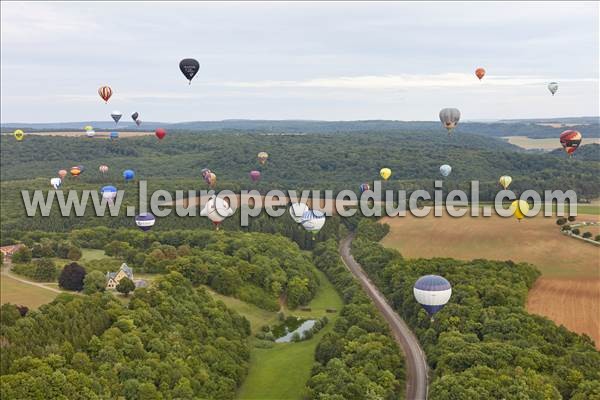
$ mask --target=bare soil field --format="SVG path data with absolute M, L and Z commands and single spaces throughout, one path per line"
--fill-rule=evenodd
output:
M 524 136 L 510 136 L 502 138 L 506 140 L 511 144 L 518 146 L 525 149 L 540 149 L 549 151 L 552 150 L 557 149 L 562 147 L 558 139 L 559 138 L 553 138 L 535 139 Z M 583 145 L 589 144 L 596 143 L 600 144 L 600 138 L 584 138 Z
M 529 294 L 527 305 L 527 310 L 531 313 L 541 315 L 549 318 L 558 324 L 562 324 L 570 330 L 579 333 L 585 333 L 595 341 L 596 348 L 600 350 L 600 278 L 572 279 L 541 277 L 536 282 Z
M 519 222 L 511 218 L 503 218 L 496 215 L 488 218 L 475 217 L 453 218 L 446 215 L 440 218 L 430 216 L 423 218 L 409 216 L 402 218 L 386 218 L 381 221 L 390 224 L 390 233 L 381 241 L 385 246 L 398 249 L 405 257 L 412 258 L 450 257 L 465 260 L 479 258 L 525 262 L 533 263 L 543 274 L 529 293 L 527 307 L 529 312 L 545 316 L 575 332 L 587 334 L 594 339 L 596 346 L 600 350 L 600 247 L 562 235 L 559 231 L 555 218 L 533 217 Z M 598 221 L 600 216 L 579 214 L 577 221 Z
M 85 131 L 73 131 L 39 132 L 35 132 L 27 133 L 27 135 L 52 136 L 77 137 L 86 137 Z M 143 136 L 154 135 L 154 131 L 121 131 L 115 130 L 119 132 L 119 139 L 123 138 Z M 109 138 L 110 132 L 96 132 L 95 136 L 89 139 L 103 139 Z

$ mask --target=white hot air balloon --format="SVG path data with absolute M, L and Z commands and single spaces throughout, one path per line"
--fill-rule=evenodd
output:
M 112 203 L 115 198 L 116 198 L 117 194 L 117 188 L 109 185 L 110 186 L 105 186 L 101 188 L 101 190 L 102 198 L 107 200 L 107 201 Z
M 416 300 L 433 319 L 434 314 L 441 310 L 448 302 L 452 293 L 451 284 L 444 278 L 437 275 L 426 275 L 419 278 L 416 282 L 413 289 L 413 293 Z
M 440 166 L 440 172 L 442 176 L 447 177 L 449 176 L 452 170 L 452 168 L 450 165 L 446 164 Z
M 91 138 L 95 136 L 95 132 L 92 128 L 91 130 L 86 130 L 86 136 L 89 138 Z
M 449 135 L 450 135 L 452 131 L 456 126 L 460 120 L 461 114 L 459 110 L 455 108 L 445 108 L 440 111 L 439 116 L 440 120 L 442 124 L 447 130 Z
M 297 223 L 301 223 L 302 221 L 302 217 L 304 213 L 305 212 L 309 210 L 308 206 L 304 203 L 294 203 L 289 207 L 289 212 L 293 220 Z
M 234 210 L 230 206 L 228 200 L 216 196 L 212 196 L 207 202 L 204 207 L 201 211 L 200 216 L 205 216 L 209 218 L 218 231 L 220 225 L 222 221 L 234 214 Z
M 558 83 L 556 82 L 550 82 L 547 87 L 548 87 L 548 89 L 551 93 L 554 96 L 558 89 Z
M 316 210 L 308 210 L 303 213 L 301 223 L 304 229 L 310 232 L 315 235 L 321 230 L 325 223 L 326 219 L 325 215 L 323 212 Z
M 61 178 L 55 177 L 56 178 L 52 178 L 50 181 L 51 186 L 56 190 L 57 189 L 61 186 L 62 182 Z

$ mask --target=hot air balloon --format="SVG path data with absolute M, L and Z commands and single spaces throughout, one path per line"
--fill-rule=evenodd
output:
M 62 180 L 67 175 L 67 171 L 63 169 L 62 169 L 58 171 L 58 175 Z
M 134 171 L 129 169 L 124 171 L 123 172 L 123 176 L 125 180 L 125 181 L 129 181 L 134 179 L 135 175 Z
M 257 156 L 258 160 L 261 165 L 264 165 L 266 162 L 269 156 L 268 153 L 264 152 L 259 152 Z
M 449 176 L 452 170 L 452 168 L 450 165 L 446 164 L 443 165 L 439 167 L 441 168 L 439 169 L 442 176 L 447 177 Z
M 139 117 L 139 113 L 138 112 L 134 112 L 131 116 L 131 117 L 133 121 L 137 121 L 138 117 Z
M 216 196 L 212 196 L 207 202 L 204 207 L 201 211 L 200 215 L 208 217 L 216 228 L 218 230 L 221 223 L 224 219 L 232 215 L 235 211 L 230 208 L 229 202 L 226 200 Z
M 56 190 L 57 189 L 61 186 L 62 182 L 61 178 L 52 178 L 50 181 L 51 186 Z
M 197 60 L 189 58 L 180 61 L 179 67 L 184 76 L 189 80 L 189 84 L 191 85 L 191 82 L 194 77 L 197 73 L 199 69 L 199 64 Z
M 480 67 L 476 69 L 475 74 L 478 78 L 480 81 L 483 78 L 486 72 L 484 68 Z
M 530 208 L 528 203 L 524 200 L 516 200 L 511 203 L 510 210 L 512 211 L 512 215 L 520 222 L 526 215 L 529 212 Z
M 116 110 L 111 113 L 111 116 L 113 120 L 114 120 L 117 125 L 122 116 L 122 113 L 119 111 Z
M 75 167 L 79 168 L 79 170 L 83 173 L 85 171 L 85 167 L 82 165 L 78 165 Z
M 86 136 L 89 138 L 93 138 L 95 135 L 95 131 L 93 130 L 86 130 Z
M 315 236 L 321 230 L 325 223 L 326 219 L 325 215 L 323 212 L 316 210 L 308 210 L 303 213 L 302 218 L 300 222 L 304 229 L 310 232 Z
M 118 138 L 119 137 L 119 133 L 117 132 L 111 132 L 109 137 L 113 140 Z
M 153 227 L 155 223 L 155 218 L 153 214 L 149 213 L 141 213 L 135 217 L 135 223 L 137 227 L 144 231 L 147 231 Z
M 439 116 L 440 120 L 445 128 L 448 130 L 449 136 L 458 123 L 460 119 L 460 111 L 455 108 L 445 108 L 440 111 Z
M 16 140 L 18 141 L 22 141 L 24 138 L 24 131 L 20 129 L 16 129 L 13 134 Z
M 109 169 L 107 165 L 100 165 L 99 167 L 99 171 L 103 174 L 105 174 L 108 170 Z
M 508 176 L 501 176 L 499 179 L 499 183 L 503 188 L 505 191 L 508 188 L 512 181 L 512 177 Z
M 392 173 L 391 169 L 387 168 L 382 168 L 380 171 L 380 175 L 384 180 L 388 180 L 392 174 Z
M 548 87 L 548 89 L 554 97 L 554 95 L 558 89 L 558 83 L 556 82 L 550 82 L 547 87 Z
M 84 128 L 85 131 L 93 130 L 93 127 L 90 125 L 86 125 Z
M 360 189 L 360 193 L 371 190 L 370 187 L 371 186 L 367 183 L 362 183 L 359 188 Z
M 136 125 L 139 126 L 143 123 L 142 122 L 140 119 L 136 119 L 138 120 L 135 120 Z
M 254 170 L 249 173 L 250 179 L 254 182 L 255 182 L 259 181 L 261 177 L 261 173 L 259 171 L 255 170 Z
M 582 136 L 579 131 L 571 130 L 567 130 L 562 132 L 560 136 L 560 142 L 567 154 L 570 156 L 576 151 L 580 144 L 582 140 Z
M 166 130 L 162 128 L 158 128 L 155 130 L 155 134 L 158 139 L 161 140 L 166 136 Z
M 205 181 L 207 180 L 209 175 L 211 172 L 211 170 L 207 168 L 203 168 L 201 171 L 201 175 L 202 177 Z
M 108 202 L 112 203 L 114 199 L 117 195 L 117 188 L 113 186 L 105 186 L 101 188 L 100 193 L 102 194 L 102 198 L 107 200 Z
M 308 206 L 304 203 L 294 203 L 289 207 L 289 212 L 292 218 L 296 223 L 300 223 L 302 222 L 302 218 L 304 213 L 309 210 Z
M 214 188 L 216 185 L 217 181 L 217 177 L 215 173 L 212 172 L 208 174 L 206 179 L 205 180 L 208 185 L 212 188 Z
M 426 275 L 419 278 L 415 283 L 413 289 L 413 293 L 416 300 L 433 319 L 433 315 L 442 309 L 448 302 L 452 293 L 451 284 L 444 278 L 437 275 Z
M 81 167 L 76 166 L 74 168 L 73 166 L 70 170 L 71 175 L 75 177 L 79 176 L 82 172 L 80 168 Z
M 103 86 L 98 89 L 98 92 L 101 98 L 107 103 L 110 98 L 112 95 L 112 89 L 108 86 Z

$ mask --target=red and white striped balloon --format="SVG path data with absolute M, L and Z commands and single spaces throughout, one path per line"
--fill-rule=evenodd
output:
M 112 95 L 112 89 L 108 86 L 101 86 L 98 90 L 98 92 L 101 98 L 106 102 L 108 102 L 109 99 Z

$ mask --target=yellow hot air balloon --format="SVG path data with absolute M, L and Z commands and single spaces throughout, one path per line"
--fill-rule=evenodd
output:
M 499 179 L 499 183 L 504 189 L 505 190 L 508 188 L 512 181 L 512 178 L 509 176 L 501 176 Z
M 388 180 L 392 174 L 392 173 L 391 169 L 387 168 L 382 168 L 380 171 L 380 175 L 384 180 Z
M 259 152 L 257 156 L 258 160 L 261 165 L 264 165 L 266 162 L 269 156 L 268 153 L 264 152 Z
M 18 129 L 14 131 L 14 136 L 17 141 L 22 141 L 24 137 L 24 132 L 20 129 Z
M 526 215 L 529 211 L 530 209 L 529 205 L 526 201 L 522 200 L 516 200 L 511 203 L 510 209 L 512 213 L 519 221 L 526 217 Z
M 89 125 L 85 126 L 84 129 L 85 131 L 89 131 L 93 130 L 93 127 Z

